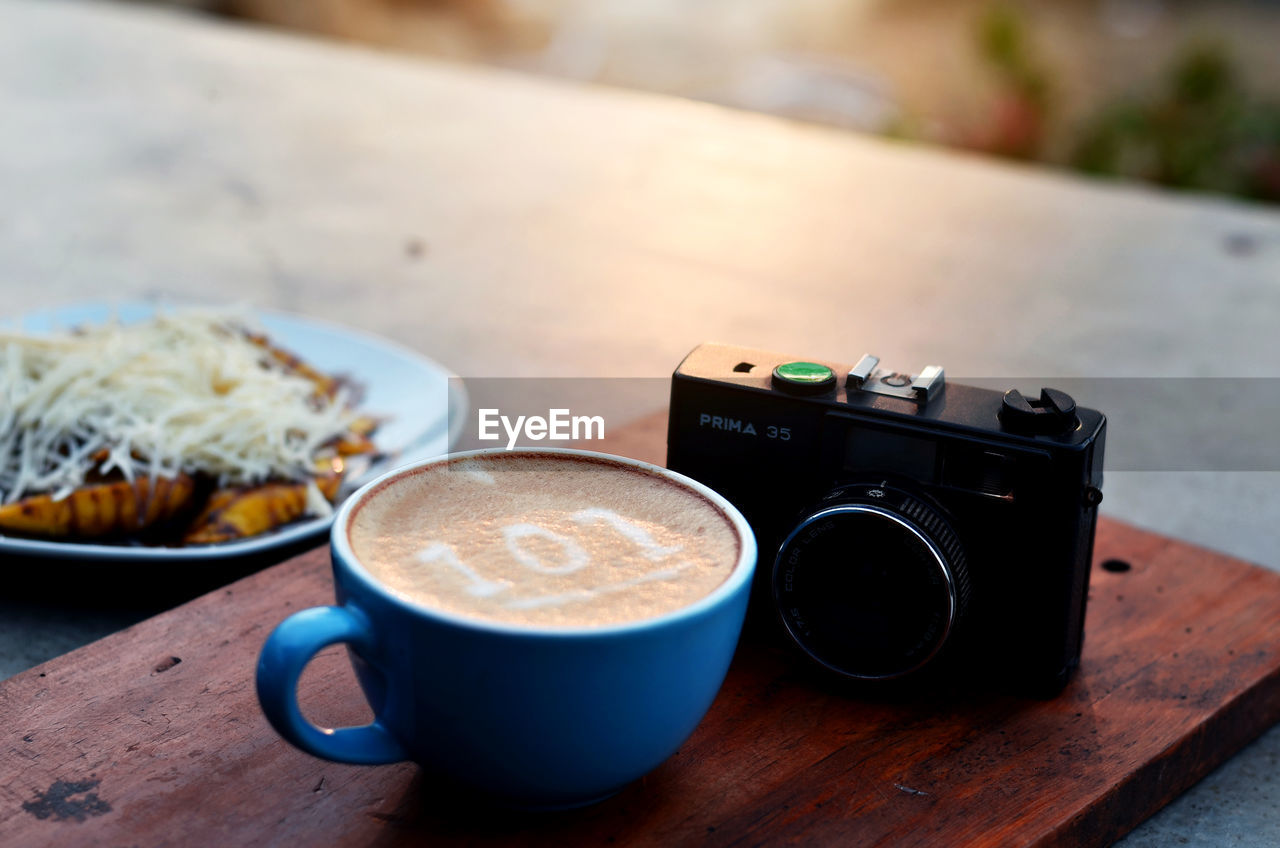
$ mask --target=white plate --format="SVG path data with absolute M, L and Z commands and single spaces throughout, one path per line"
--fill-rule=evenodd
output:
M 255 310 L 254 314 L 274 341 L 323 373 L 350 375 L 364 390 L 360 409 L 385 420 L 374 437 L 379 450 L 389 456 L 343 488 L 348 494 L 360 482 L 399 465 L 445 453 L 456 440 L 465 417 L 467 399 L 459 381 L 441 365 L 391 341 L 323 321 L 284 313 Z M 330 518 L 317 518 L 297 522 L 260 536 L 208 546 L 183 548 L 112 545 L 34 540 L 0 535 L 0 554 L 116 561 L 177 561 L 222 560 L 281 548 L 327 532 Z M 116 314 L 123 323 L 137 322 L 155 313 L 155 303 L 126 303 L 122 304 L 85 304 L 35 312 L 0 321 L 0 328 L 40 333 L 87 324 L 101 324 Z

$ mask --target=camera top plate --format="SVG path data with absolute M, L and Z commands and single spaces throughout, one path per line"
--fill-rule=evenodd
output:
M 1105 426 L 1105 417 L 1098 411 L 1078 406 L 1064 393 L 1048 388 L 1024 395 L 1011 387 L 1007 393 L 948 381 L 942 366 L 928 366 L 915 376 L 878 368 L 879 360 L 869 354 L 855 364 L 819 359 L 801 359 L 746 347 L 709 343 L 696 347 L 675 370 L 675 379 L 724 384 L 767 395 L 790 397 L 794 402 L 818 404 L 833 412 L 844 412 L 911 421 L 931 427 L 974 435 L 997 436 L 1000 440 L 1071 449 L 1088 447 Z M 821 390 L 796 391 L 790 386 L 780 386 L 774 372 L 796 362 L 828 368 L 838 379 L 826 381 Z

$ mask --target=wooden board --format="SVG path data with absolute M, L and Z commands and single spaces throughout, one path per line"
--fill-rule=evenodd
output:
M 0 683 L 0 845 L 366 844 L 580 844 L 1103 845 L 1115 840 L 1280 718 L 1280 575 L 1105 519 L 1099 526 L 1096 561 L 1120 560 L 1132 566 L 1120 574 L 1095 565 L 1083 669 L 1061 698 L 1046 702 L 973 695 L 942 702 L 870 703 L 835 694 L 798 669 L 785 652 L 764 644 L 744 643 L 715 705 L 690 741 L 658 770 L 604 803 L 576 812 L 538 815 L 479 812 L 440 802 L 414 766 L 354 767 L 326 763 L 290 748 L 269 729 L 257 707 L 251 678 L 258 650 L 270 627 L 295 609 L 332 600 L 327 554 L 317 549 Z M 302 680 L 304 711 L 320 722 L 352 723 L 367 715 L 341 648 L 318 656 Z M 643 420 L 611 441 L 612 450 L 655 460 L 663 457 L 664 417 Z

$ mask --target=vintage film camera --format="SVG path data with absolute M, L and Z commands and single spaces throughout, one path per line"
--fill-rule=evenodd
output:
M 766 612 L 805 655 L 836 674 L 884 689 L 957 675 L 1005 690 L 1047 698 L 1060 691 L 1079 662 L 1098 502 L 1101 498 L 1105 416 L 1050 388 L 1037 397 L 946 383 L 942 368 L 931 366 L 914 376 L 881 370 L 875 357 L 865 356 L 856 364 L 814 363 L 752 349 L 705 343 L 688 355 L 672 376 L 667 466 L 713 487 L 740 508 L 756 532 L 760 553 L 752 611 L 757 622 Z

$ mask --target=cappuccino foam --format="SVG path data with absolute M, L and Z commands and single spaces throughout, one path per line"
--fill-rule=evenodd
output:
M 691 604 L 721 585 L 737 564 L 742 544 L 728 515 L 700 494 L 646 469 L 591 457 L 513 452 L 450 460 L 396 477 L 367 494 L 351 515 L 347 532 L 352 551 L 365 569 L 395 594 L 429 607 L 484 620 L 549 627 L 599 626 L 652 618 Z

